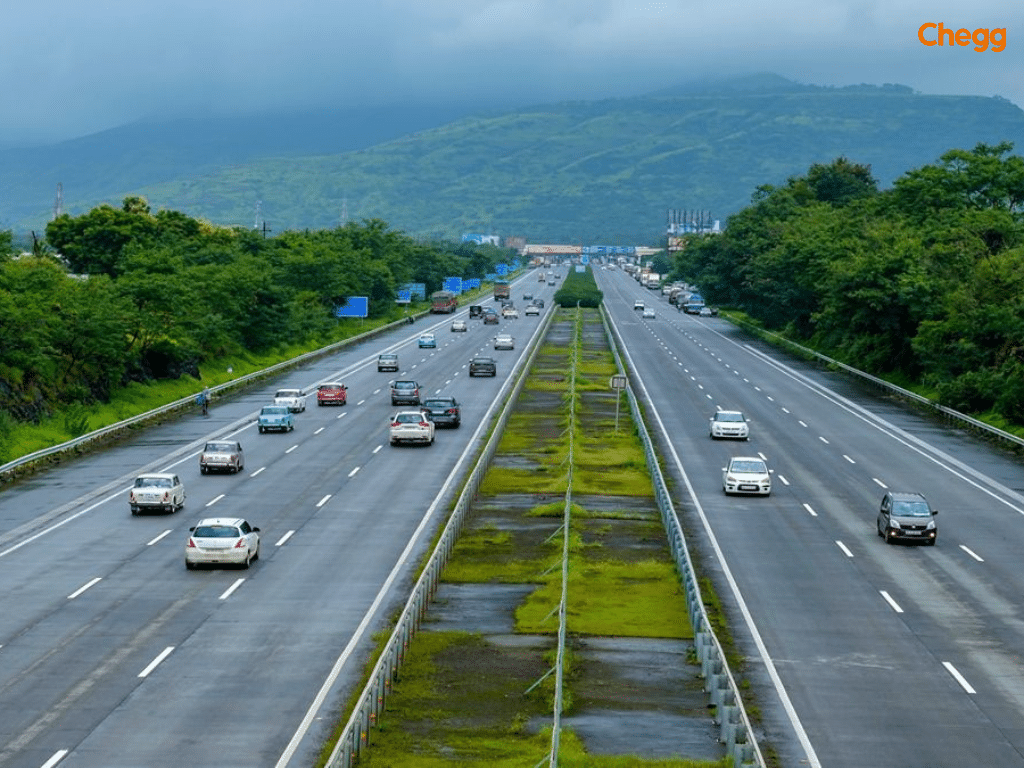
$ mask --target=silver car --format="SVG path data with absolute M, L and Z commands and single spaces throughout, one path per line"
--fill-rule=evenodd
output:
M 494 350 L 513 350 L 515 345 L 514 337 L 509 334 L 499 334 L 494 339 Z
M 259 558 L 260 550 L 259 528 L 250 525 L 246 520 L 239 518 L 218 518 L 205 518 L 190 529 L 185 549 L 185 565 L 190 570 L 199 565 L 237 565 L 247 569 L 251 562 Z
M 200 469 L 202 474 L 206 474 L 213 470 L 236 473 L 244 469 L 244 453 L 240 442 L 232 440 L 207 441 L 199 458 Z

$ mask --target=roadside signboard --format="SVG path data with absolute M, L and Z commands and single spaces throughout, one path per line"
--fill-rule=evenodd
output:
M 339 318 L 344 317 L 353 317 L 366 318 L 368 315 L 368 297 L 347 297 L 342 305 L 336 308 L 335 312 L 335 316 Z

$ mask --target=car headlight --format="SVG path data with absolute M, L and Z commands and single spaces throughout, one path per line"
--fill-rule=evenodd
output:
M 930 520 L 926 526 L 926 530 L 933 530 L 936 528 L 936 524 L 934 520 Z
M 731 475 L 727 475 L 726 478 L 726 482 L 729 483 L 736 483 L 737 481 L 735 477 Z
M 901 527 L 900 523 L 897 520 L 890 518 L 889 523 L 889 527 L 896 529 L 900 529 Z

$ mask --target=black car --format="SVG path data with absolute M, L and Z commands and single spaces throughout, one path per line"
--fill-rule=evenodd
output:
M 487 357 L 476 357 L 471 360 L 469 364 L 469 376 L 485 375 L 492 376 L 496 376 L 496 364 L 493 358 Z
M 876 530 L 879 536 L 884 538 L 887 543 L 897 540 L 915 541 L 934 546 L 937 536 L 937 529 L 934 517 L 939 512 L 932 508 L 924 496 L 919 493 L 910 493 L 889 491 L 882 498 L 876 522 Z
M 532 301 L 533 299 L 533 294 L 531 293 L 527 293 L 522 295 L 524 296 L 522 297 L 524 301 Z
M 429 398 L 423 401 L 421 408 L 427 411 L 432 421 L 438 426 L 449 426 L 453 428 L 459 428 L 461 421 L 460 407 L 455 397 L 447 396 Z
M 483 311 L 483 307 L 480 305 L 471 305 L 469 308 L 469 318 L 476 318 L 480 316 Z
M 488 310 L 483 313 L 483 324 L 499 324 L 499 316 L 494 310 Z
M 420 405 L 421 400 L 420 395 L 420 388 L 417 382 L 405 380 L 407 381 L 391 381 L 390 386 L 391 405 L 397 405 L 401 404 Z

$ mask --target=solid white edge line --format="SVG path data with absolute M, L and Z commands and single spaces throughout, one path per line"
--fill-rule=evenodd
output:
M 835 540 L 836 544 L 847 557 L 853 558 L 854 556 L 851 550 L 840 540 Z
M 976 694 L 976 691 L 967 681 L 955 667 L 951 662 L 942 662 L 942 664 L 947 670 L 968 694 Z
M 58 764 L 70 751 L 66 749 L 62 749 L 53 754 L 40 768 L 52 768 Z
M 68 601 L 74 599 L 102 580 L 102 577 L 95 577 L 77 590 L 67 596 Z
M 905 612 L 894 599 L 884 590 L 880 590 L 880 594 L 883 598 L 890 606 L 895 612 L 901 614 Z
M 243 578 L 239 578 L 226 590 L 219 596 L 218 600 L 225 600 L 233 594 L 242 584 L 247 579 Z
M 703 508 L 685 470 L 673 443 L 668 440 L 668 447 L 675 465 L 683 480 L 687 492 L 700 519 L 727 582 L 764 665 L 797 738 L 804 750 L 807 764 L 813 768 L 822 767 L 807 733 L 791 700 L 752 616 Z M 642 381 L 638 379 L 638 384 L 650 406 L 653 419 L 657 422 L 662 434 L 668 433 L 659 413 Z M 628 359 L 631 370 L 637 370 L 628 349 L 624 344 L 621 353 Z
M 141 672 L 138 675 L 139 678 L 145 678 L 168 656 L 173 652 L 175 646 L 168 646 Z

